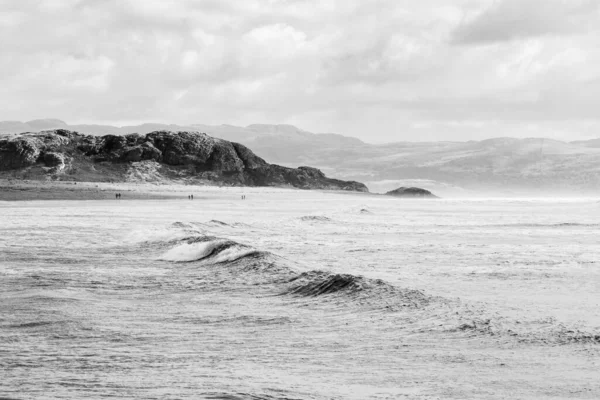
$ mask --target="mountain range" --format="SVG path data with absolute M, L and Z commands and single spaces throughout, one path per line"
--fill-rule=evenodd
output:
M 241 143 L 269 162 L 286 166 L 309 165 L 337 178 L 364 182 L 372 192 L 384 192 L 402 186 L 419 186 L 443 195 L 454 194 L 492 193 L 511 194 L 593 194 L 600 190 L 600 139 L 568 142 L 541 138 L 498 138 L 479 141 L 401 142 L 382 144 L 369 144 L 356 138 L 335 134 L 315 134 L 290 125 L 275 125 L 257 124 L 244 127 L 229 125 L 180 125 L 148 123 L 134 126 L 86 125 L 70 125 L 58 119 L 45 119 L 25 122 L 0 121 L 0 133 L 5 135 L 30 131 L 34 132 L 51 129 L 66 129 L 92 135 L 146 133 L 162 130 L 177 131 L 197 131 L 230 141 Z

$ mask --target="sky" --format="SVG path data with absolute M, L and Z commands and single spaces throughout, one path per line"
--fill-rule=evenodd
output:
M 570 140 L 600 138 L 600 1 L 596 0 L 149 0 L 0 0 L 0 120 L 25 120 L 56 117 L 70 123 L 131 124 L 146 122 L 249 125 L 254 123 L 291 124 L 313 132 L 334 132 L 376 143 L 409 140 L 479 140 L 498 136 L 539 137 Z

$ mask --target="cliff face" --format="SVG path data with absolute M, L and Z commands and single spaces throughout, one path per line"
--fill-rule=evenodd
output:
M 290 168 L 269 164 L 245 146 L 196 132 L 180 132 L 158 131 L 144 135 L 132 134 L 124 136 L 107 135 L 103 136 L 82 135 L 76 132 L 59 129 L 37 133 L 28 133 L 0 140 L 0 172 L 12 172 L 13 176 L 33 178 L 52 177 L 60 179 L 102 181 L 129 180 L 137 176 L 140 180 L 148 176 L 139 171 L 153 170 L 152 179 L 200 181 L 205 181 L 235 185 L 260 186 L 290 186 L 306 189 L 344 190 L 366 192 L 367 188 L 362 183 L 328 178 L 318 169 L 308 167 Z

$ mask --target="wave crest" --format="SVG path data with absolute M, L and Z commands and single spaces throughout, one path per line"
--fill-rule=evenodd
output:
M 208 235 L 194 235 L 169 241 L 172 247 L 161 256 L 162 260 L 174 262 L 195 262 L 194 266 L 184 272 L 204 278 L 200 280 L 203 290 L 251 291 L 258 296 L 281 296 L 282 301 L 309 307 L 333 309 L 348 309 L 352 312 L 382 312 L 421 332 L 427 331 L 451 335 L 467 339 L 486 336 L 500 341 L 525 342 L 543 345 L 600 344 L 600 336 L 598 332 L 579 330 L 572 326 L 567 327 L 553 320 L 527 321 L 518 321 L 513 318 L 490 312 L 485 306 L 464 303 L 460 300 L 430 295 L 421 291 L 397 286 L 382 280 L 352 274 L 329 272 L 316 269 L 303 272 L 301 264 L 232 240 Z M 201 268 L 217 264 L 219 268 Z
M 284 293 L 286 294 L 297 295 L 309 297 L 314 297 L 329 294 L 341 292 L 355 293 L 364 290 L 365 285 L 362 277 L 346 274 L 332 274 L 320 271 L 309 271 L 301 274 L 291 279 L 289 282 L 296 282 L 293 286 Z
M 211 236 L 201 236 L 182 239 L 183 243 L 176 246 L 167 251 L 159 258 L 160 260 L 176 262 L 190 262 L 210 259 L 211 263 L 220 263 L 233 261 L 259 252 L 256 249 L 227 239 L 221 239 Z
M 306 222 L 326 222 L 331 221 L 331 219 L 325 216 L 314 215 L 310 215 L 308 216 L 304 216 L 300 217 L 300 220 Z
M 394 286 L 380 279 L 372 279 L 350 274 L 338 274 L 316 270 L 302 273 L 294 277 L 287 282 L 290 286 L 280 294 L 305 297 L 319 297 L 329 295 L 343 296 L 349 299 L 360 297 L 361 303 L 377 308 L 392 310 L 409 307 L 416 308 L 426 306 L 437 299 L 418 290 L 407 289 Z

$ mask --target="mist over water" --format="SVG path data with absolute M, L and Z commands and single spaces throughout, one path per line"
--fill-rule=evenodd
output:
M 456 399 L 547 398 L 599 398 L 598 370 L 600 366 L 600 251 L 597 245 L 600 228 L 600 203 L 590 199 L 537 200 L 533 199 L 402 200 L 385 197 L 254 189 L 243 202 L 235 190 L 202 200 L 26 202 L 0 203 L 0 396 L 12 398 L 150 398 L 279 399 L 452 398 Z

